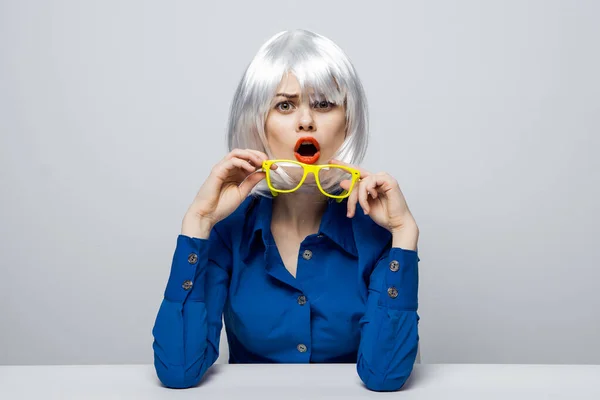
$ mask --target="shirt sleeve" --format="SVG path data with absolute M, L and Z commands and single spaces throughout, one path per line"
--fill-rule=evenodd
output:
M 376 391 L 388 391 L 399 390 L 410 376 L 417 355 L 419 338 L 418 333 L 418 261 L 417 251 L 390 247 L 378 261 L 370 276 L 366 311 L 360 322 L 361 336 L 357 361 L 357 373 L 368 389 Z
M 220 335 L 222 327 L 222 313 L 229 286 L 231 265 L 231 252 L 213 227 L 209 239 L 194 238 L 183 235 L 178 236 L 168 281 L 152 332 L 153 336 L 154 364 L 158 378 L 166 386 L 172 388 L 187 388 L 197 385 L 206 371 L 218 359 Z

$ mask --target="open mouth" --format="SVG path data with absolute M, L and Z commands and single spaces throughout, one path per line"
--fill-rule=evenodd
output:
M 319 159 L 320 155 L 320 147 L 318 141 L 314 137 L 308 136 L 299 139 L 296 143 L 294 151 L 294 155 L 298 161 L 308 164 L 314 164 Z

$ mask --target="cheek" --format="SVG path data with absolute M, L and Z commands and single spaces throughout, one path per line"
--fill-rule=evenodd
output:
M 278 141 L 280 136 L 281 129 L 280 124 L 277 120 L 276 118 L 268 118 L 265 124 L 265 132 L 267 139 L 269 142 Z
M 346 134 L 346 127 L 345 116 L 342 112 L 341 114 L 337 114 L 329 118 L 324 122 L 326 126 L 326 131 L 331 133 L 332 139 L 335 143 L 343 142 L 345 138 Z
M 268 118 L 265 124 L 265 131 L 267 135 L 270 135 L 280 137 L 286 132 L 286 129 L 289 130 L 289 121 L 285 118 L 280 117 L 282 116 L 275 116 Z

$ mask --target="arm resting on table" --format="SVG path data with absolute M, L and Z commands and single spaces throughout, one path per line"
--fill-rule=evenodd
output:
M 206 371 L 218 358 L 223 307 L 227 295 L 230 276 L 227 269 L 231 264 L 231 251 L 223 242 L 214 227 L 208 239 L 193 238 L 183 235 L 178 236 L 170 274 L 164 296 L 158 312 L 152 332 L 153 336 L 154 364 L 158 378 L 166 386 L 172 388 L 187 388 L 197 385 Z M 189 280 L 193 285 L 189 289 Z
M 391 247 L 379 260 L 370 277 L 369 289 L 366 312 L 360 322 L 361 328 L 361 339 L 358 353 L 357 372 L 361 379 L 370 390 L 379 391 L 388 391 L 399 390 L 410 376 L 417 355 L 419 338 L 418 333 L 418 259 L 417 251 Z

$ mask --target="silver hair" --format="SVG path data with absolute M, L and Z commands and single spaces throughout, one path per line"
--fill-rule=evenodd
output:
M 265 123 L 276 89 L 287 73 L 292 73 L 296 76 L 303 92 L 313 89 L 309 94 L 312 103 L 319 94 L 323 94 L 326 100 L 345 105 L 346 115 L 346 138 L 333 157 L 351 164 L 360 164 L 364 157 L 368 142 L 368 107 L 363 87 L 353 65 L 342 49 L 329 39 L 323 36 L 306 30 L 299 29 L 277 33 L 262 45 L 244 73 L 234 95 L 229 118 L 227 140 L 229 151 L 235 148 L 260 150 L 270 158 L 274 156 L 269 148 L 265 132 Z M 271 196 L 265 180 L 263 180 L 253 188 L 253 193 L 265 196 Z M 323 183 L 330 187 L 339 187 L 339 181 Z M 309 185 L 305 185 L 307 190 L 315 190 Z

